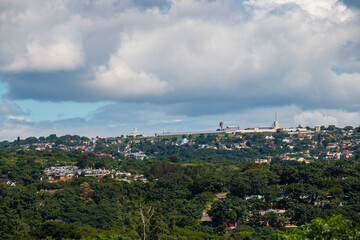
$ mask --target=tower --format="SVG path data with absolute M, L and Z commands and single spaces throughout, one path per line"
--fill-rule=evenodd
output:
M 224 124 L 222 120 L 219 124 L 219 125 L 221 129 L 222 131 L 223 129 Z
M 275 120 L 273 124 L 273 128 L 276 129 L 280 128 L 279 127 L 279 122 L 277 120 L 277 113 L 275 113 Z

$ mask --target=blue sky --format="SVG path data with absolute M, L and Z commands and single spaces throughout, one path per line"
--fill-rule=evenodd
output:
M 142 132 L 149 135 L 164 131 L 209 130 L 216 129 L 221 119 L 227 125 L 238 125 L 242 128 L 271 125 L 276 111 L 281 127 L 326 125 L 332 124 L 343 126 L 360 124 L 360 36 L 359 1 L 345 0 L 251 0 L 247 1 L 221 0 L 139 0 L 29 1 L 5 0 L 0 3 L 0 118 L 0 139 L 12 140 L 20 137 L 74 134 L 89 136 L 117 136 L 129 134 L 135 126 Z
M 39 101 L 31 99 L 19 100 L 7 100 L 5 96 L 7 90 L 7 86 L 5 82 L 0 82 L 0 93 L 2 102 L 6 101 L 17 105 L 21 108 L 24 113 L 21 115 L 33 121 L 41 121 L 45 120 L 52 121 L 67 119 L 72 118 L 82 118 L 87 120 L 91 119 L 96 112 L 99 108 L 111 103 L 112 102 L 98 102 L 92 103 L 68 101 L 57 102 L 47 101 Z

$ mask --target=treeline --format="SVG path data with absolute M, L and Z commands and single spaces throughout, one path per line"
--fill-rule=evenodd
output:
M 77 135 L 66 135 L 58 137 L 56 134 L 52 134 L 48 136 L 36 138 L 37 137 L 29 137 L 25 139 L 22 139 L 19 137 L 15 140 L 11 142 L 7 140 L 0 142 L 0 148 L 17 148 L 20 146 L 28 144 L 33 145 L 31 144 L 46 143 L 53 143 L 57 145 L 63 144 L 69 146 L 74 146 L 82 142 L 90 142 L 89 138 L 83 136 L 81 137 Z

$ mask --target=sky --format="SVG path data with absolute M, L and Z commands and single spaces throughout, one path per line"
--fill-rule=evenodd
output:
M 346 126 L 360 126 L 360 1 L 356 0 L 134 0 L 30 0 L 1 0 L 0 5 L 0 140 L 14 140 L 18 137 L 40 136 L 73 134 L 91 137 L 112 137 L 131 134 L 135 126 L 144 135 L 164 132 L 216 130 L 222 120 L 226 126 L 237 125 L 242 129 L 259 126 L 271 126 L 276 114 L 281 127 L 327 125 Z

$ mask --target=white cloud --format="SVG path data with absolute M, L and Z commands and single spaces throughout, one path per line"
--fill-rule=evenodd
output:
M 22 122 L 26 122 L 30 123 L 34 121 L 33 120 L 24 118 L 23 116 L 15 116 L 12 115 L 8 116 L 9 121 L 10 120 L 14 120 Z
M 360 122 L 360 112 L 348 112 L 341 110 L 333 110 L 319 109 L 321 110 L 310 111 L 306 111 L 296 115 L 294 118 L 294 121 L 299 123 L 303 126 L 307 126 L 324 125 L 322 126 L 334 125 L 339 127 L 352 126 L 359 126 Z
M 24 71 L 49 71 L 70 70 L 74 69 L 83 64 L 84 58 L 84 54 L 82 50 L 81 46 L 75 44 L 67 40 L 63 40 L 57 42 L 43 45 L 39 43 L 35 42 L 28 43 L 26 47 L 26 51 L 22 54 L 16 56 L 14 61 L 10 64 L 2 68 L 2 70 L 7 71 L 15 72 Z
M 338 121 L 336 117 L 328 115 L 326 115 L 320 112 L 316 111 L 312 112 L 304 112 L 294 117 L 294 121 L 299 122 L 300 125 L 305 126 L 312 126 L 321 125 L 325 126 L 332 125 L 338 126 Z
M 103 66 L 97 67 L 95 75 L 96 79 L 90 83 L 90 87 L 96 90 L 98 94 L 102 94 L 108 98 L 112 98 L 121 99 L 154 96 L 159 94 L 163 94 L 167 91 L 169 91 L 168 82 L 160 81 L 154 74 L 141 71 L 137 72 L 130 68 L 127 64 L 122 62 L 117 56 L 113 56 L 110 60 L 108 67 Z

